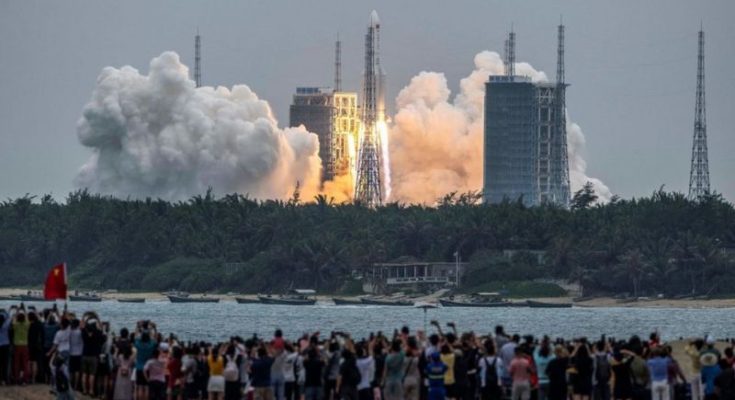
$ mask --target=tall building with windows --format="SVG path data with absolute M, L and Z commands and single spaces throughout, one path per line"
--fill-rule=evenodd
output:
M 527 206 L 552 203 L 567 207 L 570 199 L 565 110 L 565 93 L 567 85 L 563 77 L 563 26 L 559 26 L 559 64 L 557 70 L 557 83 L 534 82 L 528 77 L 515 75 L 513 66 L 515 55 L 515 35 L 512 31 L 506 46 L 506 75 L 491 76 L 486 84 L 485 103 L 483 194 L 486 203 L 497 203 L 505 200 L 516 201 L 520 199 Z
M 318 135 L 320 146 L 319 155 L 322 162 L 322 182 L 335 179 L 333 177 L 348 174 L 354 167 L 354 160 L 357 149 L 357 137 L 359 126 L 357 99 L 357 94 L 353 92 L 336 92 L 329 89 L 314 87 L 299 87 L 293 97 L 293 101 L 289 110 L 289 126 L 296 126 L 303 125 L 309 131 Z

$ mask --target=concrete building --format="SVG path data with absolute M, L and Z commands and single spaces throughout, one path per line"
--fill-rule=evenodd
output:
M 370 293 L 388 293 L 405 288 L 437 289 L 452 286 L 458 286 L 468 263 L 458 262 L 439 262 L 405 261 L 406 262 L 376 263 L 363 270 L 363 291 Z
M 332 179 L 336 176 L 345 174 L 353 168 L 356 149 L 357 136 L 359 125 L 357 102 L 357 94 L 350 92 L 335 92 L 330 89 L 315 87 L 299 87 L 293 97 L 293 101 L 289 111 L 289 126 L 296 126 L 303 125 L 309 131 L 318 135 L 320 146 L 319 155 L 322 161 L 322 182 Z
M 515 201 L 521 199 L 525 205 L 532 206 L 544 203 L 554 203 L 564 207 L 568 206 L 570 197 L 565 114 L 565 92 L 567 87 L 563 77 L 563 26 L 559 26 L 559 64 L 557 70 L 557 83 L 533 82 L 530 77 L 514 75 L 514 68 L 507 69 L 505 75 L 491 76 L 486 84 L 485 102 L 483 199 L 488 203 L 496 203 L 506 200 Z M 512 66 L 514 61 L 514 35 L 512 32 L 505 51 L 513 58 L 508 64 Z

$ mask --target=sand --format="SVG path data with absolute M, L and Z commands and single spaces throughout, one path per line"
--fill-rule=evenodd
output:
M 55 396 L 50 393 L 50 389 L 48 385 L 30 385 L 28 386 L 0 386 L 0 400 L 44 400 L 55 399 Z M 74 398 L 78 400 L 91 400 L 91 397 L 84 396 L 80 393 L 74 393 Z

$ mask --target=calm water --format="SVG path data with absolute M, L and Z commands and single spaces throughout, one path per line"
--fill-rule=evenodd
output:
M 356 336 L 366 335 L 371 331 L 383 330 L 386 334 L 406 324 L 414 330 L 424 327 L 424 310 L 408 307 L 315 305 L 317 306 L 280 306 L 229 302 L 192 304 L 172 304 L 167 301 L 158 301 L 141 304 L 104 301 L 100 303 L 69 303 L 69 308 L 78 314 L 90 310 L 97 311 L 104 320 L 109 320 L 116 331 L 123 327 L 133 328 L 136 321 L 146 319 L 156 321 L 162 333 L 174 332 L 183 339 L 219 340 L 235 335 L 246 337 L 254 333 L 270 336 L 275 328 L 280 328 L 290 337 L 317 330 L 327 335 L 332 330 L 347 331 Z M 735 337 L 735 326 L 732 321 L 734 309 L 637 308 L 574 308 L 562 309 L 498 308 L 440 308 L 427 310 L 427 320 L 436 319 L 443 323 L 450 321 L 456 322 L 459 330 L 472 330 L 482 333 L 490 332 L 496 324 L 504 325 L 507 331 L 541 335 L 572 337 L 584 336 L 597 337 L 601 334 L 618 337 L 627 337 L 633 334 L 646 335 L 657 328 L 666 339 L 711 334 L 717 337 Z M 0 301 L 0 308 L 6 308 L 12 303 Z M 38 303 L 39 308 L 49 307 L 48 303 Z

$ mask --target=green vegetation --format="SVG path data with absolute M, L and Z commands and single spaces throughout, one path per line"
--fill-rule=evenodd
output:
M 659 191 L 646 198 L 626 200 L 616 199 L 605 205 L 594 205 L 595 193 L 590 185 L 576 194 L 570 211 L 549 205 L 527 208 L 519 202 L 479 205 L 477 193 L 451 194 L 438 201 L 437 207 L 391 204 L 373 210 L 357 204 L 334 204 L 322 195 L 309 204 L 300 202 L 297 195 L 290 201 L 256 201 L 237 194 L 216 198 L 209 193 L 177 204 L 159 200 L 123 200 L 77 192 L 70 194 L 62 205 L 47 195 L 37 200 L 29 196 L 0 203 L 0 284 L 6 286 L 39 286 L 50 266 L 63 261 L 69 262 L 72 287 L 156 290 L 278 292 L 290 286 L 315 288 L 321 292 L 358 292 L 360 284 L 352 281 L 351 271 L 372 263 L 390 261 L 403 256 L 429 261 L 452 261 L 455 250 L 470 264 L 466 281 L 468 291 L 508 289 L 513 295 L 551 295 L 559 290 L 545 284 L 527 282 L 539 278 L 569 279 L 582 283 L 586 294 L 677 295 L 731 293 L 735 282 L 735 208 L 717 195 L 690 202 L 682 194 Z M 532 251 L 545 251 L 545 261 L 540 263 Z M 503 250 L 515 250 L 512 256 L 504 256 Z

